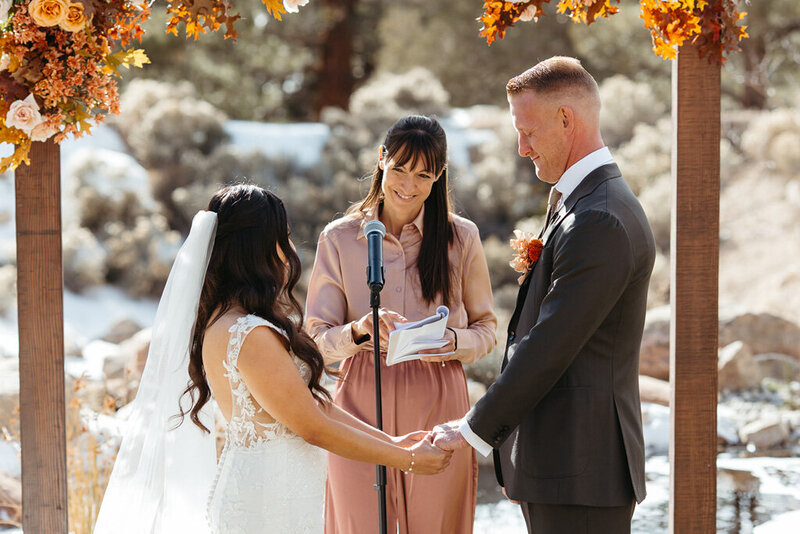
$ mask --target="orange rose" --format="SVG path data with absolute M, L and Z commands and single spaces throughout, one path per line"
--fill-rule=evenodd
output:
M 84 29 L 87 22 L 87 18 L 84 14 L 84 5 L 80 3 L 69 3 L 67 18 L 58 25 L 61 29 L 72 33 L 80 31 Z
M 32 0 L 28 7 L 28 11 L 31 17 L 38 26 L 47 27 L 57 26 L 67 18 L 69 10 L 69 0 Z

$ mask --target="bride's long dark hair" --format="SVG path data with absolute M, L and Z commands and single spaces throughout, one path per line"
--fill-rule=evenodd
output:
M 202 349 L 205 331 L 220 317 L 234 306 L 240 306 L 248 313 L 264 318 L 282 328 L 288 334 L 288 341 L 282 338 L 288 348 L 311 368 L 311 378 L 308 386 L 314 398 L 325 403 L 331 400 L 330 394 L 319 383 L 325 369 L 322 356 L 311 338 L 302 328 L 302 309 L 292 293 L 301 273 L 300 261 L 289 240 L 289 225 L 283 202 L 274 194 L 255 185 L 237 184 L 220 189 L 210 200 L 207 210 L 216 212 L 218 217 L 215 241 L 202 290 L 190 351 L 189 371 L 190 381 L 182 395 L 189 394 L 193 405 L 188 413 L 181 407 L 180 420 L 189 413 L 192 421 L 206 432 L 211 431 L 199 421 L 198 413 L 211 397 L 211 391 L 206 379 L 202 356 Z M 279 258 L 277 246 L 288 260 L 286 266 Z

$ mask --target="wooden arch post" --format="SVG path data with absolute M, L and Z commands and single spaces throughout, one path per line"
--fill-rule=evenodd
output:
M 63 321 L 63 299 L 60 164 L 59 146 L 50 141 L 32 143 L 30 154 L 31 166 L 20 165 L 15 172 L 18 312 L 19 332 L 20 415 L 22 479 L 23 528 L 26 533 L 67 534 L 68 530 Z
M 673 196 L 671 227 L 671 289 L 670 370 L 671 392 L 670 478 L 670 533 L 712 534 L 716 532 L 717 377 L 720 158 L 720 65 L 699 57 L 697 47 L 685 45 L 680 48 L 672 72 L 673 154 L 672 168 Z

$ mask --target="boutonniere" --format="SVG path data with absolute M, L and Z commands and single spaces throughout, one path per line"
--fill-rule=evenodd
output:
M 535 263 L 539 259 L 543 246 L 542 240 L 535 238 L 532 233 L 518 230 L 514 230 L 515 239 L 510 239 L 510 246 L 514 250 L 515 254 L 509 264 L 515 271 L 522 273 L 517 282 L 521 284 L 527 274 L 532 268 Z

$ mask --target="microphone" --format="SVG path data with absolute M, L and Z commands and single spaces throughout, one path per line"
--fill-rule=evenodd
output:
M 364 234 L 367 240 L 368 252 L 367 279 L 367 283 L 372 292 L 380 292 L 384 285 L 384 274 L 382 252 L 382 242 L 386 232 L 385 227 L 379 220 L 372 220 L 367 222 L 364 228 Z

